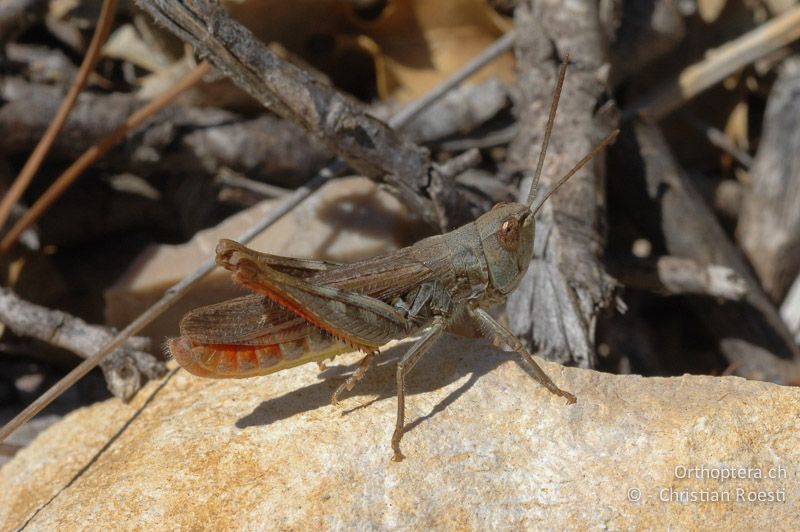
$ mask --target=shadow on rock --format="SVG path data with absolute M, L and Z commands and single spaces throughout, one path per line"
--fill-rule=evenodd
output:
M 434 407 L 430 413 L 409 423 L 406 430 L 410 430 L 442 411 L 457 400 L 484 375 L 509 360 L 516 358 L 514 353 L 490 348 L 493 356 L 486 356 L 487 350 L 486 341 L 464 338 L 446 333 L 414 368 L 406 380 L 407 390 L 407 404 L 414 402 L 414 395 L 439 389 L 469 374 L 470 378 L 465 383 Z M 235 426 L 242 428 L 268 425 L 295 415 L 329 405 L 334 391 L 357 368 L 357 362 L 349 365 L 331 366 L 320 374 L 324 380 L 284 395 L 262 402 L 254 411 L 238 420 Z M 396 364 L 413 343 L 407 342 L 382 352 L 377 361 L 353 390 L 342 395 L 342 402 L 353 395 L 374 397 L 369 402 L 350 408 L 341 408 L 343 416 L 381 400 L 396 397 Z M 442 342 L 457 343 L 455 351 L 461 353 L 458 357 L 442 356 Z

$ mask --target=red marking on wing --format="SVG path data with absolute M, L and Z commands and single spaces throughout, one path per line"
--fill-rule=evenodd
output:
M 276 303 L 286 308 L 308 322 L 331 334 L 336 338 L 358 349 L 368 352 L 373 350 L 373 347 L 362 344 L 354 341 L 350 338 L 342 331 L 331 326 L 319 320 L 307 312 L 305 308 L 276 292 L 270 290 L 268 286 L 259 285 L 258 292 L 271 299 Z
M 264 345 L 260 346 L 246 345 L 214 344 L 199 344 L 184 336 L 168 340 L 168 348 L 178 363 L 190 373 L 201 377 L 216 378 L 245 376 L 260 368 L 266 369 L 278 363 L 282 357 L 279 345 Z

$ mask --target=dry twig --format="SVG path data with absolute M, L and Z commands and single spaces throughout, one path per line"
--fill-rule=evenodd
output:
M 211 66 L 206 63 L 201 63 L 172 88 L 131 115 L 124 125 L 87 151 L 66 170 L 56 180 L 23 216 L 13 226 L 0 242 L 0 255 L 5 253 L 14 246 L 19 236 L 35 222 L 72 184 L 81 174 L 99 158 L 123 139 L 126 135 L 164 107 L 168 105 L 183 92 L 201 80 L 203 76 L 209 72 Z
M 160 112 L 96 163 L 103 171 L 133 173 L 145 179 L 153 175 L 175 174 L 213 177 L 227 167 L 252 179 L 290 187 L 306 181 L 331 157 L 331 153 L 299 126 L 270 114 L 253 117 L 246 117 L 221 109 L 204 107 L 172 106 Z M 479 84 L 464 86 L 451 92 L 429 107 L 430 97 L 409 106 L 415 110 L 427 108 L 422 116 L 417 115 L 401 129 L 416 142 L 429 142 L 468 131 L 484 122 L 508 105 L 508 89 L 494 78 Z M 56 112 L 55 100 L 59 93 L 58 88 L 8 77 L 0 87 L 0 97 L 7 102 L 0 108 L 0 129 L 7 133 L 0 137 L 0 150 L 10 155 L 21 155 L 32 150 Z M 83 93 L 50 152 L 50 157 L 75 160 L 95 143 L 125 124 L 128 116 L 141 105 L 134 95 L 122 93 Z M 389 106 L 382 106 L 375 113 L 380 119 L 388 118 Z M 394 117 L 389 123 L 398 124 L 404 121 Z
M 649 259 L 633 259 L 613 260 L 609 262 L 609 270 L 623 285 L 667 295 L 684 294 L 706 295 L 736 301 L 743 299 L 747 293 L 747 283 L 733 270 L 725 266 L 701 264 L 691 259 L 669 256 L 661 256 L 655 260 Z
M 601 229 L 604 225 L 604 178 L 601 163 L 604 157 L 600 157 L 567 182 L 560 194 L 554 195 L 545 206 L 537 226 L 533 260 L 518 289 L 510 295 L 506 309 L 512 330 L 538 347 L 543 355 L 583 367 L 593 367 L 595 363 L 594 333 L 598 312 L 612 302 L 616 283 L 605 271 L 600 259 L 605 244 Z M 508 160 L 509 170 L 533 174 L 545 128 L 544 123 L 556 77 L 556 67 L 552 58 L 566 49 L 580 61 L 569 68 L 542 178 L 543 184 L 549 188 L 610 131 L 611 126 L 595 114 L 606 89 L 602 73 L 606 62 L 604 38 L 599 25 L 596 3 L 586 0 L 562 6 L 549 2 L 528 2 L 518 7 L 515 17 L 519 39 L 517 54 L 520 94 L 520 131 L 509 149 Z
M 18 336 L 32 337 L 54 346 L 69 350 L 86 360 L 97 351 L 97 346 L 108 343 L 114 336 L 115 330 L 103 326 L 91 325 L 62 311 L 48 309 L 28 302 L 21 299 L 9 289 L 0 287 L 0 321 Z M 162 377 L 166 372 L 166 365 L 147 352 L 151 348 L 149 339 L 142 337 L 132 337 L 101 363 L 109 390 L 118 398 L 128 400 L 138 391 L 143 382 L 142 375 L 152 379 Z
M 764 132 L 751 173 L 753 181 L 745 194 L 736 234 L 740 243 L 757 273 L 761 282 L 774 301 L 781 301 L 800 270 L 800 163 L 800 129 L 798 125 L 798 110 L 800 106 L 800 56 L 795 56 L 782 63 L 779 76 L 770 94 L 764 121 Z
M 417 142 L 427 143 L 441 139 L 451 135 L 467 132 L 491 119 L 502 109 L 508 105 L 508 89 L 501 81 L 492 78 L 480 84 L 463 86 L 450 92 L 434 105 L 427 109 L 424 115 L 420 115 L 422 108 L 407 119 L 411 121 L 402 130 Z M 502 38 L 507 40 L 508 34 Z
M 661 133 L 655 125 L 636 122 L 632 132 L 626 132 L 612 152 L 610 173 L 618 177 L 612 183 L 616 195 L 658 248 L 663 247 L 671 255 L 690 258 L 702 264 L 716 264 L 732 268 L 747 283 L 747 294 L 742 301 L 728 301 L 722 304 L 703 298 L 693 298 L 688 301 L 697 316 L 717 340 L 719 350 L 731 363 L 736 364 L 736 373 L 747 378 L 783 383 L 796 382 L 800 376 L 800 352 L 774 306 L 763 291 L 736 247 L 729 239 L 691 181 L 674 159 Z M 640 154 L 640 158 L 627 157 L 630 152 Z M 651 216 L 651 212 L 659 212 L 659 217 Z
M 185 1 L 137 0 L 141 6 L 168 29 L 190 44 L 239 86 L 275 113 L 302 126 L 317 136 L 362 175 L 383 180 L 410 206 L 431 224 L 444 230 L 458 226 L 470 219 L 471 214 L 463 198 L 452 185 L 445 184 L 434 171 L 427 152 L 366 112 L 358 103 L 315 79 L 297 67 L 281 59 L 242 25 L 230 18 L 223 8 L 206 0 Z
M 786 46 L 800 38 L 800 6 L 797 6 L 719 48 L 708 53 L 706 59 L 688 67 L 674 80 L 623 109 L 623 119 L 629 119 L 638 114 L 657 121 L 683 105 L 695 96 L 729 76 L 739 69 L 774 51 Z
M 680 117 L 684 120 L 692 127 L 703 134 L 711 144 L 728 153 L 740 163 L 744 168 L 749 169 L 753 163 L 753 157 L 733 143 L 726 135 L 723 131 L 706 123 L 687 112 L 681 112 Z
M 102 45 L 105 41 L 111 28 L 116 10 L 116 0 L 104 0 L 103 5 L 97 27 L 78 74 L 62 104 L 58 114 L 20 172 L 12 186 L 0 201 L 0 227 L 4 226 L 11 212 L 13 205 L 19 200 L 43 162 L 46 155 L 64 123 L 80 93 L 85 86 L 99 58 Z

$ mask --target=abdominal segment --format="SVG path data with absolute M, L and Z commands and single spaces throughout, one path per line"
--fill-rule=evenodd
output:
M 332 338 L 320 331 L 316 331 L 300 339 L 276 344 L 258 345 L 208 344 L 199 343 L 186 336 L 171 339 L 168 343 L 169 350 L 179 364 L 194 375 L 210 378 L 242 378 L 268 374 L 309 362 L 323 360 L 351 350 L 347 345 Z

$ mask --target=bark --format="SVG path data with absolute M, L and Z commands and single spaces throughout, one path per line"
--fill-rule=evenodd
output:
M 601 155 L 575 176 L 542 209 L 538 224 L 532 264 L 517 291 L 508 299 L 507 310 L 512 331 L 537 346 L 544 356 L 583 367 L 595 366 L 595 330 L 598 313 L 613 302 L 616 283 L 605 271 L 600 259 L 604 249 L 605 205 L 603 159 Z M 607 122 L 595 114 L 607 90 L 603 74 L 607 71 L 604 33 L 600 26 L 596 2 L 586 0 L 567 4 L 553 1 L 528 2 L 518 8 L 515 17 L 519 37 L 517 54 L 520 98 L 518 102 L 520 129 L 509 150 L 509 170 L 532 174 L 535 169 L 561 55 L 568 50 L 574 61 L 568 70 L 542 178 L 542 191 L 547 190 L 611 130 Z M 520 197 L 525 198 L 529 192 L 524 184 Z
M 752 171 L 752 183 L 745 195 L 737 232 L 742 247 L 756 271 L 765 289 L 774 301 L 781 301 L 800 270 L 800 167 L 800 130 L 797 126 L 797 111 L 800 107 L 800 56 L 793 56 L 782 64 L 779 76 L 770 94 L 764 120 L 765 128 Z
M 99 161 L 98 167 L 108 171 L 133 173 L 141 177 L 176 173 L 214 177 L 224 167 L 254 178 L 293 187 L 309 179 L 332 154 L 295 124 L 267 115 L 251 119 L 221 109 L 173 106 L 162 111 Z M 56 112 L 61 96 L 61 89 L 7 79 L 3 87 L 3 98 L 9 101 L 0 110 L 0 129 L 6 133 L 0 137 L 0 150 L 7 154 L 26 154 L 31 151 Z M 132 95 L 119 93 L 109 94 L 83 93 L 55 143 L 50 157 L 73 160 L 95 143 L 122 125 L 129 115 L 143 104 Z
M 402 128 L 403 132 L 416 141 L 421 143 L 436 141 L 451 135 L 468 132 L 484 123 L 493 117 L 502 109 L 508 105 L 508 91 L 505 85 L 497 79 L 490 79 L 478 85 L 464 85 L 454 90 L 430 108 L 423 114 L 415 118 L 406 126 Z

